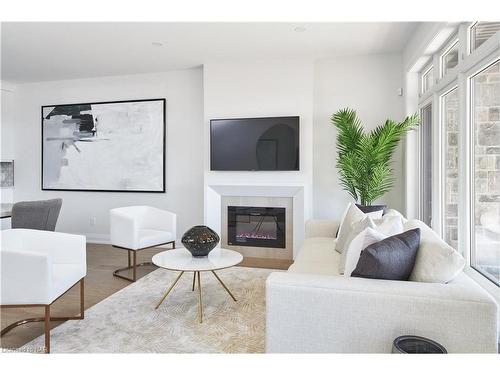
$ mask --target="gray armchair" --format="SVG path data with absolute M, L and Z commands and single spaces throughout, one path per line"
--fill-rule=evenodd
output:
M 53 231 L 55 230 L 56 225 L 62 204 L 62 199 L 54 199 L 38 201 L 27 201 L 15 203 L 12 208 L 11 225 L 12 228 L 20 228 Z

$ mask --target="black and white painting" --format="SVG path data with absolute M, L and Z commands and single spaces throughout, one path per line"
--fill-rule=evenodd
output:
M 165 192 L 165 99 L 146 100 L 75 104 L 47 106 L 42 106 L 42 190 L 122 191 L 135 192 Z

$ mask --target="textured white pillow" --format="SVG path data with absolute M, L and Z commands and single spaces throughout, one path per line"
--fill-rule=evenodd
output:
M 458 276 L 462 271 L 465 265 L 465 261 L 461 254 L 459 253 L 440 238 L 434 231 L 421 221 L 417 220 L 409 220 L 404 226 L 404 231 L 416 228 L 420 228 L 420 246 L 418 250 L 414 267 L 409 279 L 412 281 L 438 283 L 448 283 Z
M 371 218 L 374 219 L 378 219 L 382 218 L 384 210 L 378 210 L 380 211 L 375 211 L 367 213 L 365 213 L 366 216 Z
M 351 230 L 344 246 L 345 250 L 341 253 L 341 259 L 339 263 L 339 273 L 343 274 L 344 272 L 347 254 L 351 241 L 360 233 L 367 228 L 371 228 L 387 236 L 395 235 L 403 232 L 403 225 L 401 217 L 397 216 L 385 216 L 380 219 L 373 220 L 369 217 L 366 217 L 362 220 L 351 225 Z
M 339 228 L 339 232 L 338 232 L 335 250 L 341 254 L 344 249 L 345 242 L 348 238 L 351 227 L 353 223 L 360 221 L 367 216 L 353 203 L 349 203 L 348 207 L 345 212 Z
M 394 209 L 387 209 L 384 214 L 383 217 L 390 216 L 396 216 L 400 217 L 403 223 L 407 222 L 408 220 L 398 211 Z
M 388 237 L 372 228 L 366 228 L 353 239 L 350 244 L 348 249 L 346 250 L 346 254 L 344 276 L 349 277 L 355 268 L 359 260 L 361 252 L 367 247 L 372 244 L 380 241 Z
M 380 219 L 372 220 L 376 226 L 376 230 L 388 236 L 390 236 L 402 233 L 404 230 L 402 218 L 398 216 L 388 215 L 390 216 L 384 216 Z
M 383 210 L 373 212 L 365 214 L 353 203 L 349 203 L 347 208 L 343 215 L 338 232 L 336 246 L 335 250 L 341 254 L 346 247 L 346 241 L 348 240 L 351 229 L 351 225 L 362 220 L 366 217 L 369 217 L 373 219 L 377 219 L 382 217 Z

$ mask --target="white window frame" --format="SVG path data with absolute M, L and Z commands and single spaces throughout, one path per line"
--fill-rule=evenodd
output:
M 435 69 L 433 72 L 433 78 L 432 83 L 433 83 L 432 87 L 428 88 L 424 85 L 424 79 L 425 75 L 429 73 L 430 71 L 434 69 L 434 65 L 432 60 L 431 60 L 422 71 L 419 78 L 419 83 L 420 95 L 423 97 L 430 92 L 435 85 L 436 81 L 435 73 Z M 424 90 L 425 87 L 425 92 Z
M 418 111 L 431 102 L 433 107 L 433 174 L 434 188 L 432 193 L 433 201 L 433 228 L 439 235 L 443 236 L 444 218 L 444 189 L 442 188 L 444 179 L 443 138 L 441 123 L 442 109 L 440 98 L 457 86 L 459 98 L 459 149 L 458 162 L 462 173 L 459 176 L 459 192 L 460 200 L 458 218 L 458 251 L 462 253 L 467 262 L 465 272 L 497 299 L 500 304 L 499 289 L 496 283 L 488 278 L 472 267 L 472 230 L 473 222 L 470 215 L 472 211 L 471 190 L 474 180 L 471 175 L 472 170 L 473 144 L 471 138 L 471 129 L 470 90 L 470 78 L 496 61 L 500 56 L 500 31 L 495 34 L 472 52 L 471 29 L 477 22 L 468 22 L 460 25 L 457 33 L 447 40 L 442 49 L 433 54 L 430 60 L 418 74 L 419 82 L 419 88 Z M 433 87 L 423 92 L 423 76 L 432 67 L 440 69 L 441 58 L 449 49 L 458 37 L 459 60 L 458 65 L 450 70 L 443 76 L 437 76 L 434 70 L 434 78 Z M 420 155 L 421 151 L 420 134 L 417 138 L 417 147 L 419 154 L 419 164 L 417 180 L 419 188 L 421 186 Z M 421 211 L 420 196 L 419 191 L 419 205 L 418 210 L 419 216 Z
M 464 73 L 465 82 L 464 83 L 464 88 L 466 92 L 464 96 L 467 103 L 467 110 L 465 114 L 467 121 L 467 132 L 465 142 L 463 145 L 464 155 L 467 164 L 466 168 L 467 178 L 464 182 L 464 196 L 466 199 L 465 205 L 466 213 L 465 217 L 467 221 L 464 226 L 468 227 L 467 235 L 464 239 L 468 242 L 468 247 L 469 251 L 466 251 L 468 266 L 484 278 L 497 286 L 500 286 L 500 282 L 495 281 L 483 274 L 473 266 L 475 259 L 474 260 L 475 233 L 474 220 L 471 219 L 474 212 L 474 202 L 475 180 L 474 176 L 475 172 L 475 156 L 473 132 L 474 132 L 473 103 L 472 80 L 476 75 L 500 61 L 500 48 L 499 51 L 493 53 L 481 60 L 470 69 Z
M 472 28 L 480 21 L 476 21 L 468 24 L 467 29 L 467 37 L 466 35 L 467 43 L 466 41 L 467 47 L 467 54 L 469 55 L 473 53 L 474 52 L 473 47 L 472 32 Z
M 467 52 L 469 55 L 472 54 L 478 49 L 482 47 L 482 45 L 475 49 L 473 49 L 473 44 L 474 42 L 472 36 L 472 31 L 473 27 L 477 25 L 480 21 L 474 21 L 476 22 L 472 22 L 468 23 L 467 28 Z M 500 30 L 490 38 L 491 39 L 495 38 L 494 37 L 500 33 Z M 489 41 L 489 38 L 486 42 L 485 43 Z
M 446 46 L 441 54 L 440 53 L 439 60 L 439 78 L 443 78 L 446 74 L 444 71 L 445 69 L 444 58 L 456 45 L 458 52 L 458 58 L 460 63 L 460 50 L 459 39 L 457 34 L 455 34 L 446 45 Z M 453 70 L 459 65 L 457 64 L 458 65 L 448 70 L 447 74 L 453 74 Z
M 416 128 L 418 147 L 417 146 L 418 153 L 418 181 L 419 185 L 418 200 L 418 216 L 420 220 L 423 220 L 423 193 L 422 193 L 424 182 L 422 179 L 423 173 L 423 165 L 422 160 L 423 156 L 422 151 L 422 136 L 420 127 Z M 435 118 L 435 114 L 434 101 L 431 95 L 424 100 L 419 103 L 418 108 L 418 113 L 420 117 L 423 109 L 430 105 L 432 110 L 432 118 L 431 122 L 432 128 L 432 151 L 434 154 L 434 146 L 436 142 L 434 140 L 434 130 L 436 127 L 434 122 Z M 434 184 L 433 189 L 431 193 L 434 204 Z M 432 179 L 434 179 L 434 170 L 433 172 Z M 433 215 L 434 211 L 430 214 Z
M 437 140 L 439 152 L 439 156 L 438 161 L 440 165 L 438 178 L 439 184 L 437 191 L 438 201 L 435 203 L 439 204 L 438 217 L 439 233 L 443 238 L 445 234 L 446 201 L 445 197 L 446 167 L 445 165 L 446 161 L 446 149 L 445 145 L 446 139 L 446 133 L 444 123 L 444 105 L 443 105 L 445 96 L 457 88 L 457 94 L 460 95 L 458 84 L 458 80 L 454 80 L 436 93 L 437 97 L 438 117 L 437 123 L 438 125 Z M 459 137 L 462 129 L 460 115 L 458 119 Z M 460 168 L 460 158 L 459 157 L 458 164 Z M 460 223 L 458 223 L 456 227 L 460 228 Z M 460 213 L 458 216 L 458 221 L 460 221 Z M 459 101 L 459 112 L 461 107 Z M 460 238 L 458 242 L 460 245 Z

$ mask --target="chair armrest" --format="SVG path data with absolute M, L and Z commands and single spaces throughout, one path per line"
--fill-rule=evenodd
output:
M 448 284 L 408 282 L 300 274 L 288 272 L 271 273 L 266 282 L 266 352 L 342 352 L 363 353 L 367 352 L 390 353 L 393 340 L 400 335 L 409 334 L 424 336 L 439 342 L 451 353 L 497 352 L 497 321 L 498 307 L 493 299 L 470 279 Z
M 28 304 L 46 304 L 51 302 L 49 294 L 51 275 L 50 256 L 41 253 L 25 251 L 15 251 L 2 249 L 0 258 L 1 280 L 0 304 L 5 305 Z
M 170 232 L 172 233 L 174 240 L 176 237 L 176 217 L 177 215 L 171 212 L 153 207 L 148 207 L 147 215 L 144 219 L 143 227 L 148 229 L 152 229 Z
M 138 218 L 121 212 L 120 209 L 112 209 L 110 212 L 110 240 L 112 245 L 118 246 L 131 249 L 136 249 L 138 246 L 138 231 L 139 227 Z
M 316 237 L 331 237 L 335 238 L 340 223 L 336 220 L 322 220 L 315 219 L 306 221 L 305 232 L 305 238 Z

